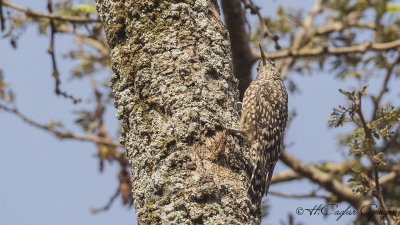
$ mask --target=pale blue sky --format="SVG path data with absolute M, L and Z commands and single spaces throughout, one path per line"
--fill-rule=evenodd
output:
M 117 199 L 108 211 L 94 215 L 90 212 L 90 208 L 102 206 L 106 203 L 117 187 L 117 165 L 106 164 L 104 173 L 98 173 L 98 160 L 94 157 L 96 150 L 94 144 L 75 141 L 60 141 L 51 134 L 28 125 L 13 115 L 0 111 L 0 225 L 17 225 L 102 225 L 117 224 L 121 225 L 136 224 L 134 210 L 121 205 L 121 200 Z M 54 82 L 51 76 L 51 67 L 47 50 L 49 42 L 48 36 L 39 36 L 37 26 L 30 26 L 18 41 L 18 50 L 12 49 L 7 39 L 0 39 L 0 67 L 16 93 L 18 108 L 36 121 L 46 123 L 51 119 L 64 121 L 68 128 L 79 131 L 73 124 L 74 117 L 70 113 L 80 108 L 80 104 L 76 106 L 69 100 L 54 95 Z M 290 95 L 289 104 L 290 109 L 296 108 L 297 117 L 290 128 L 287 137 L 287 144 L 294 144 L 287 150 L 305 162 L 318 162 L 328 160 L 338 161 L 342 159 L 343 151 L 338 151 L 335 136 L 344 130 L 327 128 L 327 121 L 333 107 L 343 103 L 344 99 L 337 90 L 341 88 L 358 87 L 357 83 L 344 83 L 325 71 L 318 71 L 311 76 L 302 76 L 292 73 L 288 75 L 296 81 L 302 94 Z M 62 89 L 79 97 L 88 95 L 88 81 L 68 81 L 70 70 L 77 63 L 60 57 L 74 46 L 73 39 L 67 35 L 57 35 L 56 48 L 61 75 L 63 80 Z M 288 213 L 295 214 L 297 207 L 311 208 L 315 205 L 324 202 L 318 199 L 310 200 L 293 200 L 269 195 L 268 200 L 271 205 L 270 215 L 262 224 L 277 224 L 282 220 L 286 221 Z M 263 15 L 272 15 L 277 5 L 281 4 L 310 9 L 314 1 L 309 0 L 297 1 L 259 1 L 259 5 L 269 5 L 262 8 Z M 282 185 L 272 185 L 270 191 L 305 194 L 312 187 L 317 187 L 305 180 L 301 182 L 293 182 Z M 338 223 L 336 217 L 308 216 L 296 216 L 296 221 L 301 221 L 307 224 L 346 224 L 354 218 L 344 216 Z M 17 4 L 41 11 L 46 11 L 46 1 L 40 0 L 32 1 L 12 0 Z M 106 118 L 113 134 L 118 133 L 114 107 L 108 107 Z M 376 90 L 382 82 L 377 78 L 377 82 L 370 84 L 372 90 Z M 276 172 L 288 169 L 280 162 L 276 168 Z M 348 204 L 344 204 L 340 209 L 345 209 Z M 254 22 L 257 18 L 253 17 L 249 20 Z

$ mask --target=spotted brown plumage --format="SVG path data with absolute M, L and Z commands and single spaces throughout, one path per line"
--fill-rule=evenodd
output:
M 257 68 L 258 73 L 257 77 L 250 85 L 245 92 L 242 107 L 242 114 L 240 124 L 240 129 L 245 135 L 251 146 L 251 161 L 253 168 L 252 175 L 248 192 L 253 201 L 260 201 L 264 194 L 267 194 L 271 180 L 272 174 L 282 148 L 288 113 L 287 111 L 288 95 L 280 74 L 271 61 L 265 57 L 263 50 L 260 45 L 261 59 Z

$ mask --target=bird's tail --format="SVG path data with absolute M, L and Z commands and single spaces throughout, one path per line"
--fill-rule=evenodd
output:
M 265 192 L 266 184 L 266 177 L 267 173 L 266 162 L 266 158 L 264 157 L 260 157 L 260 158 L 255 166 L 254 166 L 251 179 L 250 180 L 250 185 L 248 191 L 249 195 L 251 198 L 253 202 L 260 202 Z
M 250 185 L 248 189 L 248 193 L 253 202 L 259 202 L 263 196 L 266 182 L 265 184 L 266 179 L 265 178 L 266 172 L 260 162 L 258 162 L 256 166 L 253 169 L 252 176 L 250 180 Z
M 268 171 L 268 175 L 265 185 L 265 193 L 266 197 L 267 197 L 271 180 L 275 165 L 277 164 L 275 163 L 273 163 L 269 165 Z
M 259 162 L 254 168 L 253 171 L 248 190 L 249 195 L 253 202 L 260 202 L 264 194 L 267 195 L 271 181 L 272 176 L 276 163 L 274 163 L 270 164 L 268 169 L 267 169 L 262 165 L 267 165 L 264 163 Z

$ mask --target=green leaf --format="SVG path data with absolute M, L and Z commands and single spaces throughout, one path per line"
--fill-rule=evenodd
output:
M 364 150 L 362 149 L 350 149 L 348 154 L 349 156 L 351 155 L 355 155 L 353 156 L 359 157 L 365 154 Z
M 396 3 L 390 3 L 392 4 L 388 4 L 386 7 L 386 10 L 389 12 L 394 13 L 398 11 L 400 11 L 400 4 Z
M 361 94 L 361 96 L 365 96 L 363 95 L 367 94 L 366 90 L 368 87 L 368 85 L 364 85 L 366 86 L 363 86 L 361 90 L 360 90 L 357 92 Z
M 49 126 L 53 128 L 57 127 L 61 127 L 59 128 L 63 127 L 63 123 L 61 121 L 57 121 L 51 120 L 50 119 Z
M 84 4 L 80 4 L 74 7 L 73 8 L 72 10 L 73 12 L 79 14 L 77 13 L 89 14 L 94 13 L 92 14 L 97 14 L 97 13 L 94 6 L 90 4 L 86 3 L 82 3 Z
M 349 77 L 353 77 L 359 80 L 361 79 L 361 75 L 357 72 L 353 71 L 354 72 L 349 72 L 340 74 L 338 77 L 340 79 L 348 78 Z
M 354 99 L 352 97 L 352 93 L 349 92 L 342 89 L 339 89 L 339 92 L 346 96 L 349 100 L 350 100 Z

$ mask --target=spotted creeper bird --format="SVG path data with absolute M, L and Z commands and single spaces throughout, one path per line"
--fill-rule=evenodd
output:
M 248 192 L 254 202 L 259 202 L 265 193 L 267 195 L 273 171 L 279 157 L 282 148 L 285 129 L 287 122 L 288 112 L 287 108 L 288 98 L 287 92 L 280 74 L 271 61 L 267 59 L 260 44 L 261 58 L 257 68 L 258 73 L 257 77 L 250 85 L 245 92 L 242 107 L 242 114 L 240 124 L 240 128 L 251 145 L 251 161 L 253 168 L 252 175 Z

